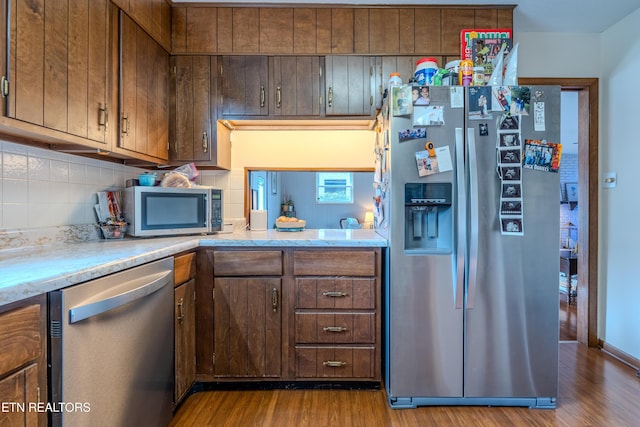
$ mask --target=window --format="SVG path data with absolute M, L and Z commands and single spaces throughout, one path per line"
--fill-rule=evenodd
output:
M 327 204 L 332 203 L 336 204 L 341 203 L 353 203 L 353 174 L 350 172 L 318 172 L 316 175 L 316 197 L 317 203 L 322 203 Z

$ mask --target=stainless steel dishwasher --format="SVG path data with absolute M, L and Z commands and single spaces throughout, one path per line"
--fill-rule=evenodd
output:
M 49 358 L 50 374 L 49 379 L 51 426 L 167 426 L 172 416 L 174 372 L 173 367 L 173 258 L 167 258 L 78 285 L 49 293 Z

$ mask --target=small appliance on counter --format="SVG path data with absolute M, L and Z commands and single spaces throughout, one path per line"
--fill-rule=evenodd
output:
M 223 214 L 223 198 L 221 189 L 206 187 L 182 188 L 133 186 L 124 189 L 124 209 L 125 219 L 128 224 L 127 234 L 137 237 L 144 237 L 214 233 L 222 230 Z

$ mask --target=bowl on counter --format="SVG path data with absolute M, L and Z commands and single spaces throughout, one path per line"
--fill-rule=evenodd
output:
M 123 225 L 111 224 L 99 224 L 102 231 L 103 235 L 105 239 L 123 239 L 125 235 L 127 227 L 126 223 Z
M 156 181 L 156 174 L 148 173 L 143 173 L 138 176 L 138 181 L 141 186 L 154 186 Z
M 293 221 L 276 221 L 275 226 L 278 231 L 300 231 L 304 229 L 306 225 L 306 220 L 299 220 Z

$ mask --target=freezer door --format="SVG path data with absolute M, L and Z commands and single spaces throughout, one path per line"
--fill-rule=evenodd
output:
M 558 202 L 559 180 L 558 173 L 522 169 L 523 217 L 524 236 L 501 235 L 499 220 L 499 205 L 501 186 L 496 170 L 496 131 L 490 131 L 488 136 L 480 136 L 480 122 L 469 120 L 467 124 L 468 136 L 469 178 L 478 192 L 476 198 L 469 197 L 470 229 L 469 290 L 465 320 L 465 380 L 464 397 L 523 398 L 542 397 L 555 398 L 557 394 L 558 362 L 558 282 L 559 260 L 558 254 L 559 228 Z M 532 105 L 530 115 L 521 117 L 521 144 L 528 139 L 546 139 L 551 142 L 560 142 L 560 87 L 534 87 L 530 93 L 543 91 L 545 106 L 545 131 L 534 131 Z M 473 164 L 474 151 L 478 162 Z
M 432 249 L 421 252 L 415 249 L 405 250 L 407 246 L 405 240 L 413 238 L 412 234 L 407 235 L 405 228 L 406 215 L 404 194 L 406 183 L 453 183 L 454 194 L 451 211 L 457 209 L 455 194 L 455 158 L 452 158 L 454 170 L 421 177 L 418 173 L 415 153 L 425 150 L 426 141 L 432 141 L 436 147 L 448 146 L 452 157 L 456 155 L 455 141 L 456 129 L 464 129 L 464 109 L 451 109 L 449 89 L 445 87 L 431 87 L 431 104 L 444 106 L 445 126 L 427 126 L 427 138 L 399 141 L 399 135 L 403 130 L 415 128 L 410 117 L 392 117 L 389 137 L 391 165 L 390 213 L 391 219 L 389 245 L 389 279 L 387 285 L 387 345 L 388 359 L 387 384 L 390 401 L 394 406 L 399 406 L 401 401 L 424 397 L 461 397 L 463 390 L 463 307 L 456 308 L 455 289 L 457 265 L 455 244 L 444 245 L 447 249 Z M 453 214 L 448 222 L 439 222 L 437 226 L 453 228 Z

